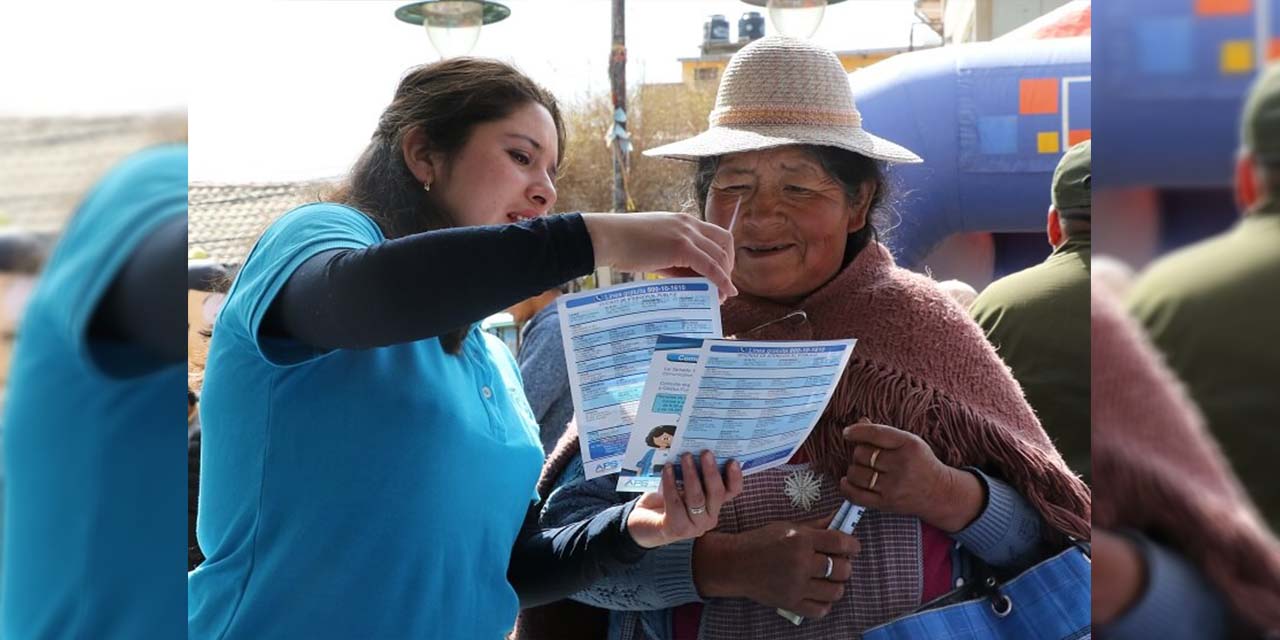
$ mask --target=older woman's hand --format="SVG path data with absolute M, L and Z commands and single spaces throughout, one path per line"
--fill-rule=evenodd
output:
M 684 482 L 683 491 L 677 488 L 673 467 L 669 464 L 663 469 L 660 492 L 644 494 L 630 514 L 627 524 L 630 534 L 641 547 L 652 548 L 700 536 L 716 526 L 721 507 L 742 492 L 743 478 L 740 466 L 735 460 L 726 466 L 723 481 L 712 452 L 704 451 L 700 457 L 701 475 L 696 470 L 692 454 L 686 453 L 681 457 L 682 475 Z
M 854 503 L 872 509 L 915 516 L 932 525 L 950 533 L 963 529 L 979 515 L 985 501 L 984 488 L 975 475 L 946 465 L 935 456 L 929 445 L 916 435 L 887 425 L 875 424 L 864 418 L 843 431 L 844 439 L 853 446 L 853 455 L 846 475 L 840 482 L 841 492 Z
M 860 551 L 860 543 L 854 536 L 826 528 L 835 514 L 829 514 L 821 518 L 800 522 L 775 522 L 736 534 L 713 532 L 695 542 L 693 557 L 694 583 L 703 598 L 722 598 L 745 597 L 770 608 L 782 608 L 812 619 L 822 618 L 829 613 L 832 605 L 842 599 L 853 569 L 852 560 Z

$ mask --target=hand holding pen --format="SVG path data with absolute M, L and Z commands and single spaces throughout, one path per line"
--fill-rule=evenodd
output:
M 828 529 L 833 530 L 838 530 L 850 536 L 854 528 L 864 513 L 864 508 L 845 500 L 832 519 Z M 776 612 L 797 626 L 804 620 L 803 616 L 779 607 Z M 822 579 L 831 579 L 834 560 L 827 555 L 825 574 Z

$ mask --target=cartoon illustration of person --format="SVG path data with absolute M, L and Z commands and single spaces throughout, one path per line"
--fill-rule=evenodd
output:
M 638 476 L 655 476 L 661 473 L 661 464 L 655 465 L 653 461 L 656 452 L 660 449 L 665 450 L 670 448 L 676 429 L 675 425 L 666 424 L 658 426 L 652 429 L 646 437 L 645 442 L 650 448 L 638 462 Z

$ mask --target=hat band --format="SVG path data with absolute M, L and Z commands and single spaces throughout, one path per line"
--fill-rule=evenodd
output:
M 777 107 L 733 107 L 713 111 L 709 118 L 709 126 L 758 125 L 815 125 L 861 127 L 861 118 L 857 111 L 830 111 Z

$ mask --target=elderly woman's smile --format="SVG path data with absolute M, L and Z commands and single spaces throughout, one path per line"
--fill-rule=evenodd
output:
M 727 155 L 719 162 L 708 198 L 708 220 L 721 226 L 732 226 L 736 250 L 736 260 L 733 278 L 740 291 L 760 297 L 784 301 L 802 298 L 820 287 L 838 273 L 841 268 L 848 234 L 858 230 L 866 223 L 868 197 L 851 198 L 844 187 L 827 172 L 812 152 L 796 145 Z

